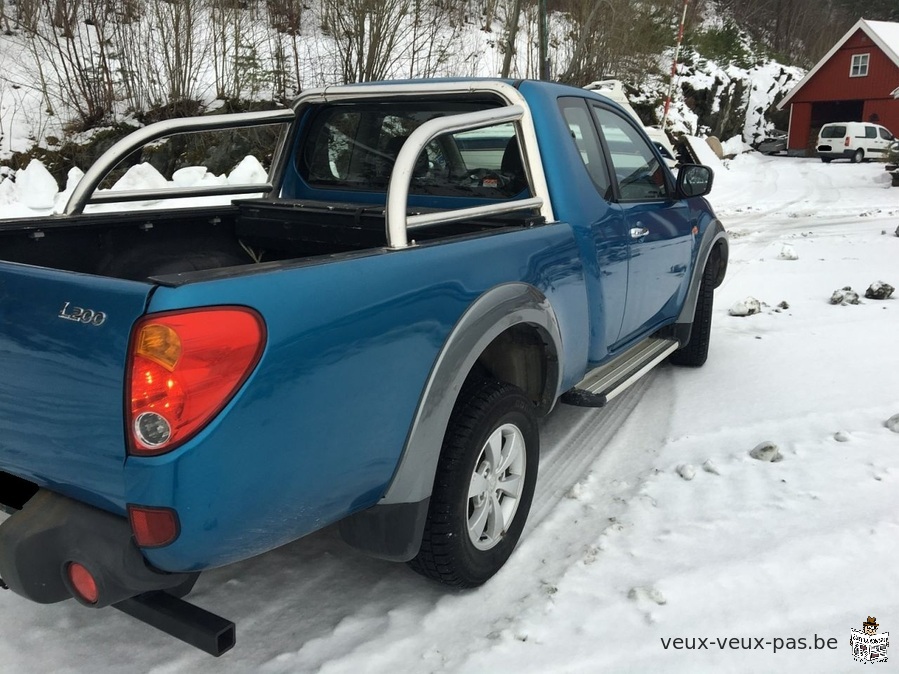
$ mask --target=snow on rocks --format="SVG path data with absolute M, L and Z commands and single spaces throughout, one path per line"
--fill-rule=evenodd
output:
M 724 156 L 732 158 L 742 153 L 751 151 L 753 148 L 744 142 L 742 135 L 736 135 L 720 143 Z
M 38 210 L 52 209 L 59 189 L 58 185 L 53 177 L 41 161 L 33 159 L 24 170 L 17 172 L 16 185 L 20 202 L 31 209 Z
M 79 167 L 73 167 L 68 171 L 65 189 L 55 197 L 54 214 L 62 214 L 70 198 L 78 184 L 84 176 L 84 172 Z
M 770 441 L 764 441 L 751 450 L 748 454 L 754 459 L 765 462 L 780 462 L 783 458 L 777 445 Z
M 706 472 L 715 475 L 720 475 L 720 472 L 716 464 L 710 459 L 707 459 L 702 465 L 702 469 Z
M 164 189 L 168 186 L 168 182 L 157 169 L 147 162 L 131 166 L 123 176 L 112 186 L 111 191 L 122 191 L 156 189 Z
M 848 442 L 850 439 L 848 434 L 842 431 L 838 431 L 833 436 L 835 441 L 840 442 Z
M 172 175 L 172 181 L 179 187 L 190 187 L 196 185 L 202 181 L 208 172 L 205 166 L 190 166 L 176 170 Z
M 229 184 L 235 185 L 240 184 L 248 184 L 265 183 L 268 178 L 268 173 L 256 157 L 248 155 L 232 170 L 227 179 Z
M 653 587 L 638 586 L 640 587 L 633 587 L 628 593 L 628 598 L 634 601 L 640 602 L 643 601 L 650 601 L 658 605 L 664 605 L 667 603 L 667 599 L 661 591 Z
M 155 167 L 145 162 L 130 167 L 110 188 L 109 192 L 136 191 L 161 191 L 169 187 L 170 183 Z M 159 199 L 151 198 L 145 201 L 135 202 L 135 205 L 148 206 L 158 203 Z M 112 204 L 98 207 L 102 210 L 121 210 L 121 204 Z
M 64 191 L 70 193 L 74 191 L 78 184 L 84 176 L 84 171 L 77 167 L 71 167 L 67 173 L 67 177 L 65 189 Z
M 784 243 L 778 256 L 781 260 L 798 260 L 799 256 L 791 245 Z
M 891 417 L 885 422 L 885 426 L 891 431 L 895 433 L 899 433 L 899 414 L 896 414 Z
M 750 296 L 733 304 L 728 311 L 731 316 L 742 317 L 760 313 L 761 311 L 761 304 L 759 300 Z
M 677 466 L 676 471 L 678 475 L 686 481 L 690 481 L 694 478 L 696 473 L 695 469 L 692 465 L 688 464 L 682 464 Z
M 851 286 L 846 286 L 833 292 L 830 299 L 830 303 L 834 305 L 843 305 L 843 306 L 851 304 L 856 305 L 860 303 L 858 293 L 852 290 Z
M 895 289 L 894 287 L 881 281 L 876 282 L 871 284 L 865 293 L 865 298 L 880 300 L 886 300 L 891 296 Z

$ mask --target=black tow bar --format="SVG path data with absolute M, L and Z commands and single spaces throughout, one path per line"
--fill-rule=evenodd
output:
M 232 648 L 236 642 L 236 630 L 233 622 L 219 616 L 164 591 L 155 591 L 142 594 L 113 604 L 115 608 L 209 654 L 218 657 Z

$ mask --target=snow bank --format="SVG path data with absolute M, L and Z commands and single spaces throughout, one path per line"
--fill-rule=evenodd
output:
M 31 209 L 41 211 L 51 209 L 54 205 L 56 196 L 59 188 L 56 181 L 40 160 L 31 160 L 25 169 L 17 172 L 16 179 L 17 193 L 22 204 Z

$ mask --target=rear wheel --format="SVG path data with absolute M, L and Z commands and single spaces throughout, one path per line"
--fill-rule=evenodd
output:
M 451 417 L 440 456 L 421 547 L 418 554 L 408 565 L 418 573 L 452 586 L 473 587 L 482 584 L 499 570 L 511 554 L 522 532 L 532 500 L 536 480 L 539 451 L 539 437 L 535 406 L 518 387 L 503 382 L 484 380 L 465 385 Z
M 852 156 L 851 163 L 861 163 L 864 159 L 865 155 L 863 149 L 859 148 L 855 152 Z
M 706 264 L 700 284 L 699 293 L 694 314 L 690 339 L 687 345 L 670 355 L 669 360 L 672 364 L 691 367 L 699 367 L 706 363 L 710 341 L 716 267 L 710 261 Z
M 821 161 L 824 163 L 830 163 L 832 160 L 832 158 L 828 157 L 821 157 Z

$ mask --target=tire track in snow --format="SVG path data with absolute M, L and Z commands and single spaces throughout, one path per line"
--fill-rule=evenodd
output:
M 430 600 L 409 596 L 386 607 L 383 595 L 370 605 L 359 604 L 332 633 L 265 667 L 267 674 L 295 671 L 311 664 L 326 674 L 356 673 L 360 662 L 366 662 L 373 672 L 456 672 L 472 654 L 491 646 L 501 632 L 516 629 L 519 613 L 543 606 L 571 565 L 593 549 L 603 532 L 613 526 L 654 465 L 656 451 L 670 424 L 671 376 L 655 372 L 647 375 L 605 408 L 594 410 L 560 405 L 541 426 L 541 458 L 535 495 L 526 527 L 518 547 L 503 569 L 484 586 L 460 593 L 436 591 Z M 592 482 L 597 492 L 584 498 L 572 497 L 572 487 L 586 479 Z M 393 597 L 410 578 L 396 577 L 384 582 Z M 388 616 L 371 631 L 372 613 L 380 607 Z M 633 414 L 644 399 L 652 399 L 639 419 Z M 315 658 L 319 649 L 332 655 L 326 662 Z
M 541 429 L 541 444 L 546 442 L 549 446 L 542 449 L 537 485 L 526 531 L 541 523 L 558 503 L 583 476 L 605 448 L 620 431 L 623 424 L 636 408 L 655 374 L 651 373 L 638 381 L 622 395 L 603 408 L 595 410 L 560 405 L 546 421 L 545 427 Z

